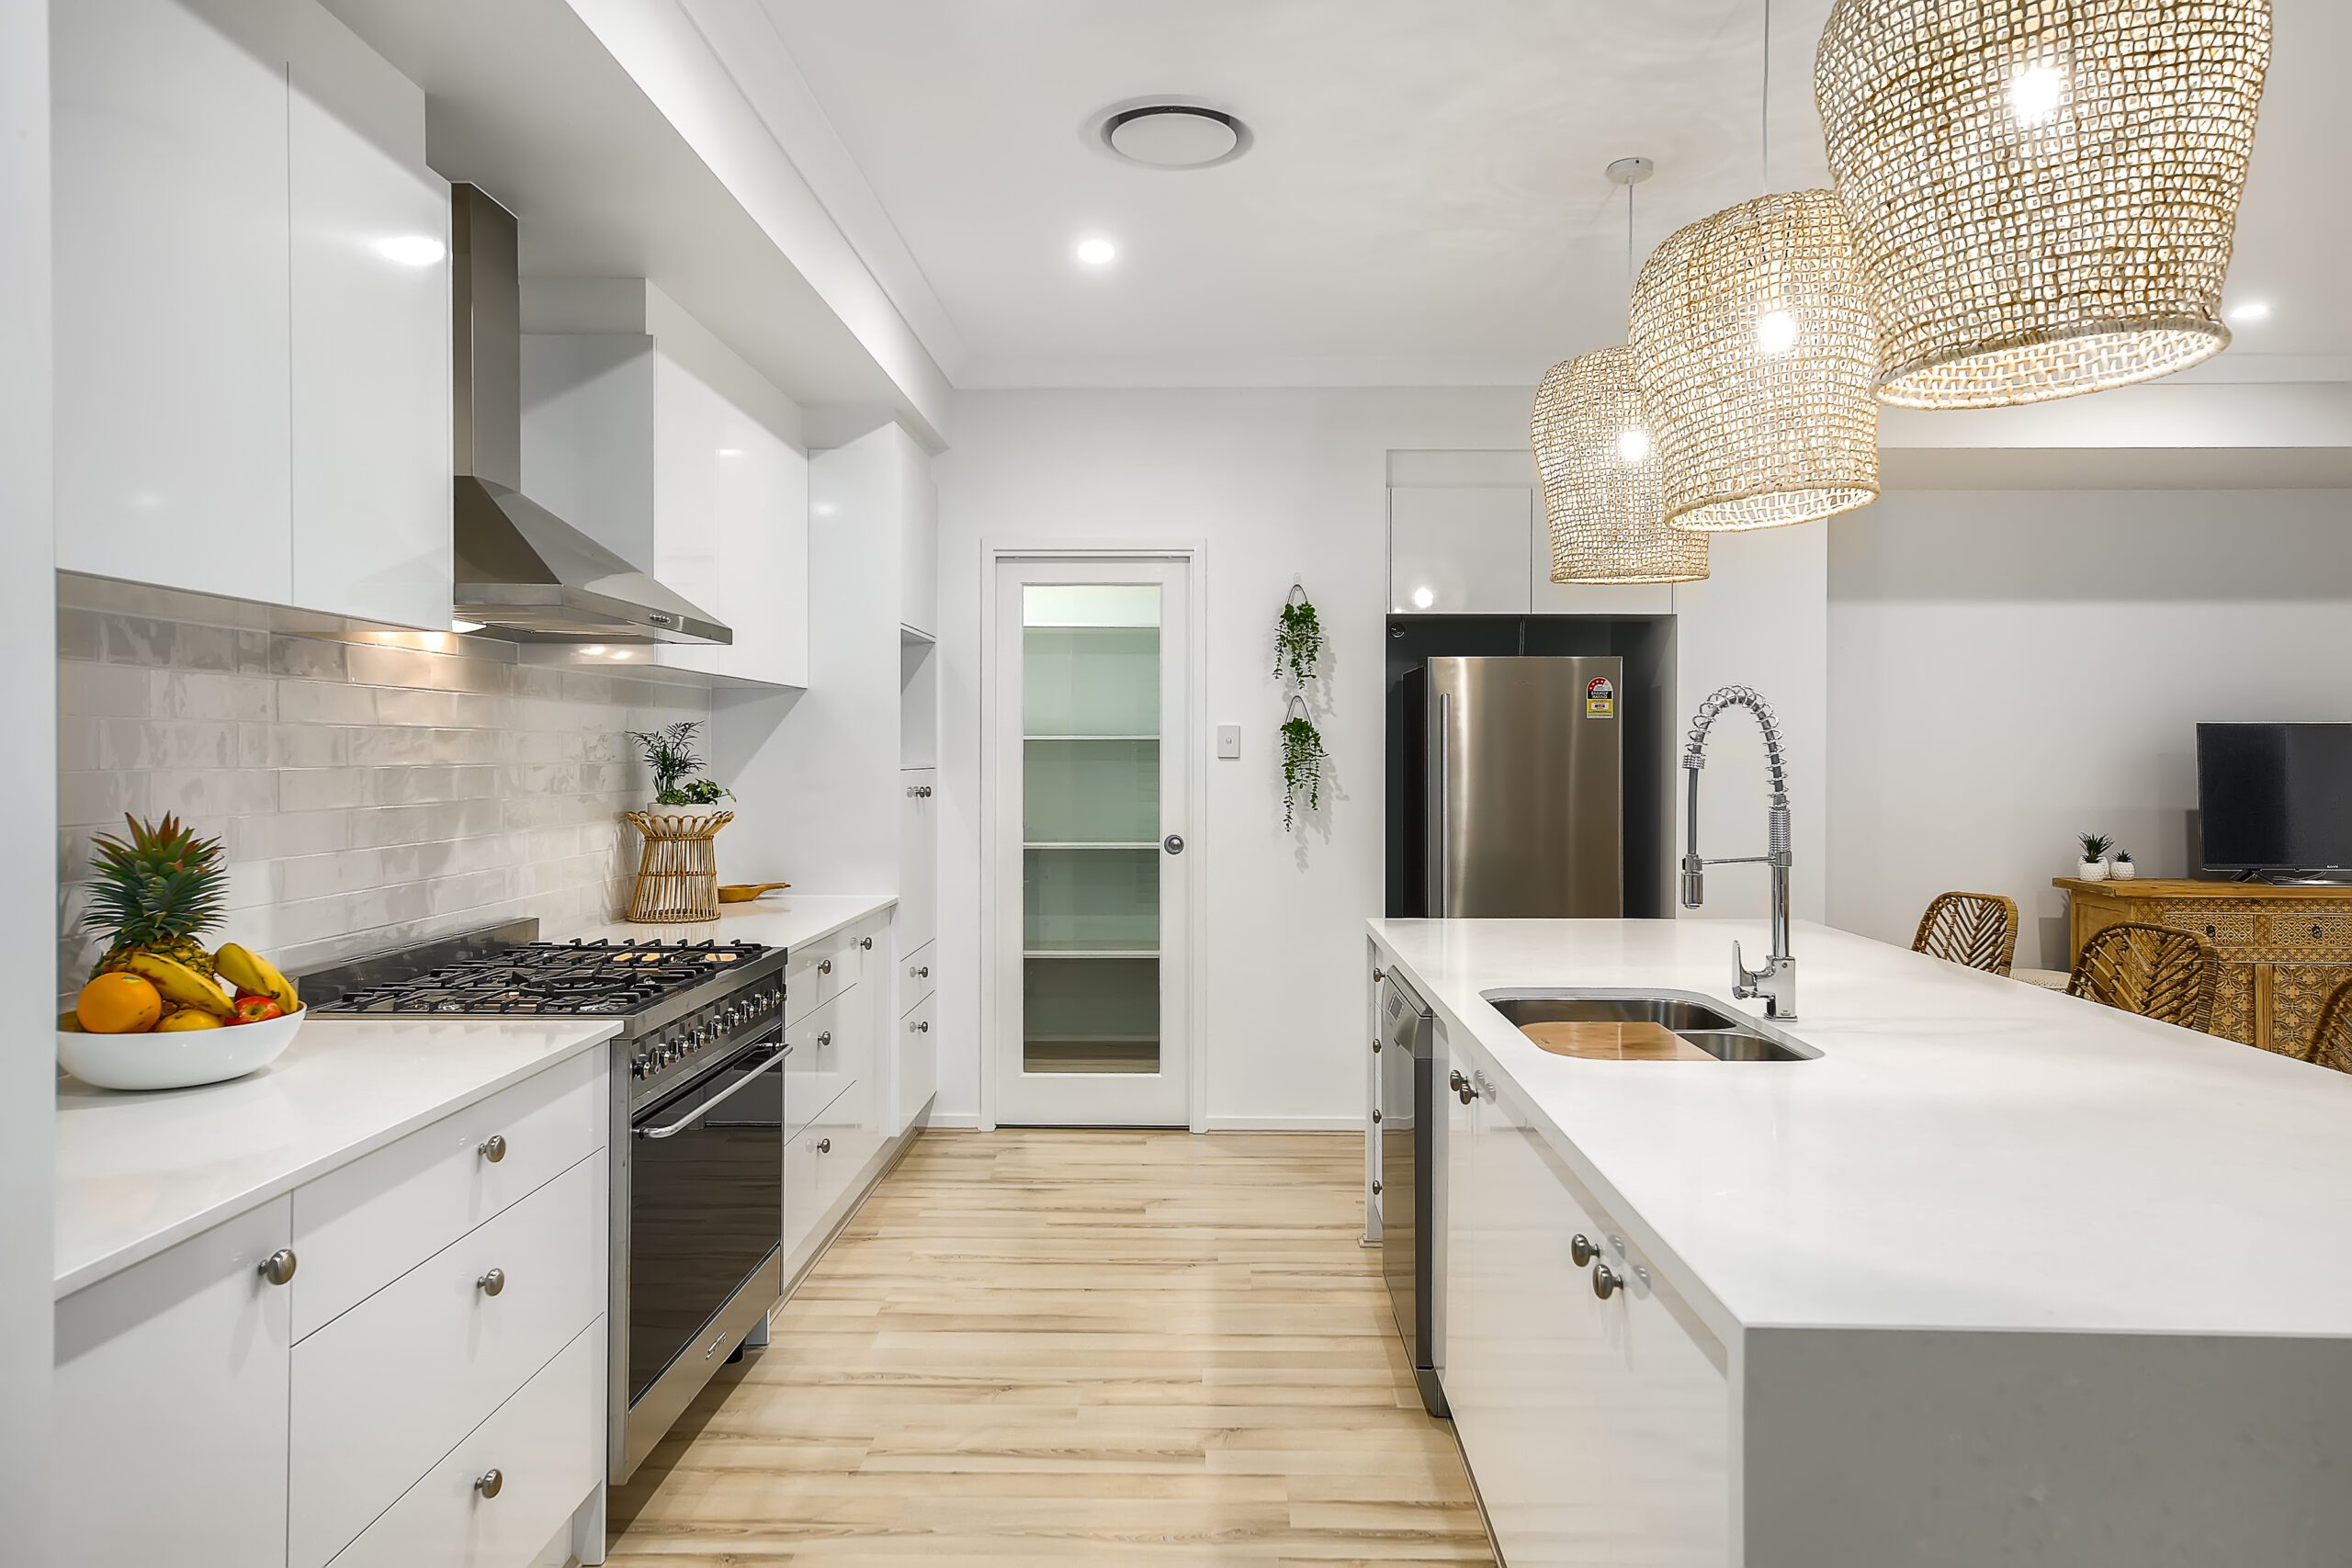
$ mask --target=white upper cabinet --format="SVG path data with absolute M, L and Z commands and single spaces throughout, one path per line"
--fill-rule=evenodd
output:
M 935 638 L 938 633 L 937 505 L 935 486 L 926 468 L 908 477 L 901 512 L 901 624 Z
M 76 0 L 51 6 L 54 110 L 55 506 L 57 565 L 68 570 L 272 602 L 290 599 L 288 139 L 285 6 L 279 0 Z
M 1527 614 L 1531 608 L 1530 559 L 1531 491 L 1521 488 L 1448 486 L 1391 489 L 1391 612 L 1400 614 Z
M 424 96 L 330 17 L 308 9 L 291 73 L 289 178 L 291 239 L 292 601 L 306 607 L 431 628 L 447 625 L 451 608 L 451 359 L 448 186 L 425 165 Z
M 653 661 L 744 682 L 804 688 L 808 682 L 808 459 L 797 442 L 798 410 L 656 290 L 634 281 L 574 296 L 526 289 L 525 313 L 612 330 L 526 333 L 522 343 L 523 479 L 526 493 L 730 628 L 730 646 L 656 645 Z
M 424 95 L 308 0 L 78 0 L 54 7 L 57 564 L 68 570 L 372 619 L 446 627 L 450 600 L 447 209 L 445 186 L 424 165 Z

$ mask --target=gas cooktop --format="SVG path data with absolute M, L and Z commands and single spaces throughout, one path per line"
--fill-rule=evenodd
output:
M 675 992 L 729 976 L 731 967 L 763 956 L 770 950 L 757 943 L 576 942 L 568 943 L 531 942 L 431 967 L 412 976 L 357 986 L 331 999 L 324 1011 L 345 1016 L 428 1013 L 465 1015 L 629 1015 Z

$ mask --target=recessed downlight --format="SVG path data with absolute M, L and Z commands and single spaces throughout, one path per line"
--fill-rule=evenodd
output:
M 1078 262 L 1089 266 L 1105 266 L 1116 258 L 1117 252 L 1115 244 L 1108 239 L 1095 236 L 1081 239 L 1075 247 L 1074 254 Z
M 1102 119 L 1101 135 L 1105 145 L 1121 159 L 1149 168 L 1168 170 L 1201 169 L 1230 161 L 1248 150 L 1251 139 L 1247 127 L 1236 117 L 1204 106 L 1177 102 L 1158 102 L 1114 110 Z

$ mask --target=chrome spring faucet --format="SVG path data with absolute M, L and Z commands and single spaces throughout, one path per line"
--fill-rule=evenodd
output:
M 1753 689 L 1734 685 L 1718 690 L 1704 702 L 1694 717 L 1681 762 L 1687 776 L 1687 840 L 1680 871 L 1680 903 L 1687 908 L 1699 908 L 1703 902 L 1704 869 L 1711 864 L 1765 863 L 1771 876 L 1770 951 L 1761 969 L 1747 969 L 1739 944 L 1735 942 L 1733 996 L 1744 999 L 1763 998 L 1767 1017 L 1789 1021 L 1796 1018 L 1794 961 L 1790 953 L 1791 903 L 1791 821 L 1785 759 L 1778 720 L 1770 705 Z M 1770 776 L 1767 854 L 1704 860 L 1698 852 L 1700 779 L 1708 736 L 1716 718 L 1730 707 L 1747 707 L 1761 727 Z

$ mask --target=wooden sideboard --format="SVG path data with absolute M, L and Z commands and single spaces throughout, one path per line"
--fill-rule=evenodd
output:
M 2217 949 L 2222 964 L 2210 1032 L 2282 1054 L 2300 1056 L 2309 1050 L 2321 1006 L 2335 987 L 2352 978 L 2352 886 L 2285 886 L 2179 879 L 2092 881 L 2060 876 L 2052 884 L 2068 894 L 2070 963 L 2094 933 L 2116 923 L 2138 922 L 2186 929 L 2208 937 Z

